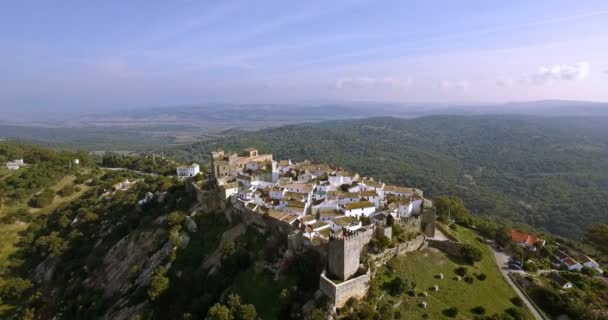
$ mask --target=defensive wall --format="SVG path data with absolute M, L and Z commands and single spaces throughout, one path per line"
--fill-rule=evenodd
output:
M 363 298 L 366 294 L 368 289 L 371 276 L 369 269 L 366 273 L 358 277 L 341 282 L 335 282 L 328 278 L 324 271 L 321 275 L 319 288 L 328 297 L 335 307 L 341 307 L 352 297 L 359 299 Z

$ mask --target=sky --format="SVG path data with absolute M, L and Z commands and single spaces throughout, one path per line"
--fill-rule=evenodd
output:
M 448 103 L 524 101 L 550 99 L 608 101 L 608 1 L 529 1 L 466 1 L 361 1 L 230 1 L 22 1 L 0 2 L 0 111 L 94 110 L 200 104 L 214 102 L 245 103 L 296 103 L 311 101 L 442 102 Z

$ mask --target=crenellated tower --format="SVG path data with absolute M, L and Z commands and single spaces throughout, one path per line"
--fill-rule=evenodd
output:
M 342 281 L 346 280 L 351 276 L 356 273 L 360 265 L 360 257 L 362 249 L 372 239 L 374 232 L 373 227 L 365 230 L 357 231 L 341 236 L 330 236 L 328 247 L 328 271 L 329 275 Z

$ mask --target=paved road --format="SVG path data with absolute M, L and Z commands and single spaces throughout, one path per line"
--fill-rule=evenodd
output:
M 494 248 L 492 248 L 498 268 L 505 279 L 513 289 L 526 305 L 530 311 L 537 320 L 543 320 L 546 318 L 538 312 L 534 307 L 527 297 L 527 296 L 522 293 L 517 285 L 513 281 L 509 276 L 509 272 L 517 273 L 526 274 L 523 270 L 509 270 L 508 268 L 509 256 L 503 252 L 499 251 Z

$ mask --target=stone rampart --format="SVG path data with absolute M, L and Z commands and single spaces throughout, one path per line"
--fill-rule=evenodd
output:
M 426 236 L 422 235 L 418 235 L 413 239 L 409 241 L 400 244 L 395 247 L 386 249 L 381 253 L 373 255 L 370 255 L 370 260 L 374 265 L 378 267 L 384 264 L 397 255 L 404 254 L 411 252 L 416 251 L 424 247 L 426 240 Z
M 444 252 L 451 255 L 457 256 L 461 256 L 462 254 L 462 247 L 465 245 L 462 243 L 449 240 L 446 241 L 430 240 L 427 242 L 429 243 L 429 247 L 435 248 Z
M 277 232 L 283 234 L 290 234 L 294 230 L 293 226 L 286 222 L 275 219 L 259 212 L 256 212 L 252 210 L 247 208 L 244 204 L 233 197 L 231 197 L 231 202 L 234 209 L 234 214 L 241 218 L 246 223 L 255 225 L 265 230 L 272 232 Z
M 333 305 L 338 308 L 343 306 L 349 299 L 353 297 L 357 299 L 363 298 L 367 292 L 371 275 L 369 269 L 366 273 L 358 277 L 342 282 L 337 283 L 326 277 L 325 273 L 322 273 L 320 279 L 320 289 L 330 300 Z

